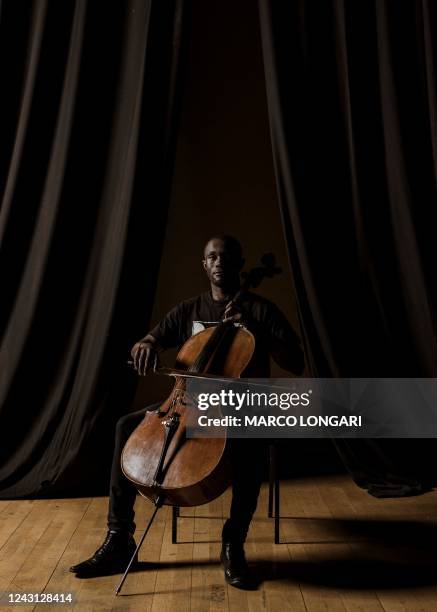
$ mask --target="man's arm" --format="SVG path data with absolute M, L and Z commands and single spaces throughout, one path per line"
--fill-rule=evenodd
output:
M 288 321 L 279 308 L 271 302 L 264 313 L 264 321 L 261 332 L 266 336 L 270 353 L 277 364 L 283 369 L 297 375 L 301 375 L 305 369 L 304 354 L 300 344 L 300 339 Z M 225 321 L 232 321 L 245 324 L 250 328 L 256 329 L 257 325 L 256 321 L 251 321 L 249 314 L 243 311 L 240 305 L 229 302 L 225 309 L 224 318 Z
M 291 343 L 275 342 L 271 349 L 271 353 L 274 360 L 282 369 L 293 373 L 299 376 L 303 374 L 305 366 L 303 349 L 294 341 Z
M 266 322 L 269 330 L 269 350 L 275 362 L 283 369 L 298 375 L 302 375 L 305 367 L 304 355 L 299 338 L 283 313 L 275 305 L 271 304 Z
M 172 309 L 144 338 L 139 341 L 132 347 L 131 354 L 134 362 L 134 366 L 139 375 L 143 376 L 148 374 L 151 370 L 155 370 L 158 366 L 158 353 L 169 348 L 176 346 L 181 343 L 181 320 L 183 316 L 183 304 L 179 304 Z
M 135 344 L 131 350 L 131 354 L 134 363 L 134 367 L 137 371 L 139 375 L 147 375 L 151 370 L 155 370 L 158 366 L 158 354 L 162 349 L 156 339 L 152 335 L 148 334 L 146 336 Z

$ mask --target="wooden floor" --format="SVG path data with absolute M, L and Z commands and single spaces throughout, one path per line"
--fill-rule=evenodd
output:
M 302 611 L 433 611 L 437 610 L 437 492 L 405 499 L 377 500 L 355 486 L 347 476 L 334 476 L 283 482 L 281 492 L 283 517 L 281 528 L 282 545 L 273 544 L 273 522 L 266 517 L 267 491 L 264 487 L 247 545 L 247 556 L 255 571 L 263 581 L 258 591 L 244 592 L 229 587 L 224 583 L 219 562 L 220 530 L 228 509 L 229 493 L 207 506 L 182 510 L 187 517 L 179 520 L 179 544 L 171 544 L 171 517 L 168 507 L 160 511 L 142 549 L 140 569 L 129 576 L 121 596 L 115 597 L 113 592 L 120 576 L 80 580 L 68 571 L 69 566 L 89 556 L 100 544 L 106 533 L 107 498 L 97 498 L 0 502 L 0 591 L 27 592 L 73 593 L 77 610 L 204 611 Z M 137 504 L 138 525 L 143 526 L 151 511 L 151 505 L 139 498 Z M 60 606 L 34 606 L 0 606 L 0 610 L 56 609 Z

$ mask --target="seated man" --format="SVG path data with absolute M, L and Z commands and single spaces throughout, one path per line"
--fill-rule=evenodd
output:
M 203 265 L 210 283 L 210 290 L 196 297 L 182 302 L 172 309 L 159 324 L 131 349 L 134 365 L 139 375 L 145 375 L 156 367 L 158 352 L 172 347 L 181 346 L 191 335 L 204 327 L 203 323 L 230 320 L 244 324 L 255 335 L 256 345 L 254 355 L 243 376 L 269 377 L 270 372 L 270 354 L 282 368 L 301 375 L 304 365 L 303 354 L 296 334 L 280 310 L 271 302 L 248 291 L 241 292 L 237 304 L 231 301 L 240 288 L 240 272 L 244 262 L 240 242 L 229 236 L 218 236 L 210 239 L 205 247 Z M 245 560 L 244 544 L 251 519 L 256 508 L 266 456 L 266 444 L 261 440 L 232 440 L 232 500 L 229 518 L 223 527 L 221 560 L 224 566 L 226 582 L 238 588 L 249 589 L 257 586 Z M 120 463 L 121 453 L 128 438 L 144 417 L 147 408 L 123 417 L 117 423 L 109 499 L 108 532 L 104 542 L 91 558 L 70 568 L 79 577 L 95 576 L 124 570 L 135 549 L 134 532 L 134 504 L 137 492 L 134 484 L 123 475 Z

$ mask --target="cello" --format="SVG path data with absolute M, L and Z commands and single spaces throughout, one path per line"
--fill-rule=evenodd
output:
M 128 439 L 122 453 L 121 464 L 124 475 L 134 483 L 140 494 L 155 504 L 155 510 L 115 593 L 119 593 L 133 561 L 161 505 L 180 506 L 196 506 L 210 502 L 222 494 L 230 484 L 231 472 L 229 447 L 225 430 L 222 437 L 212 438 L 186 438 L 186 428 L 189 411 L 193 409 L 187 400 L 186 380 L 191 377 L 231 379 L 239 378 L 248 365 L 255 349 L 255 339 L 252 333 L 243 326 L 232 321 L 225 321 L 199 332 L 188 339 L 179 350 L 174 369 L 162 368 L 157 372 L 175 377 L 175 385 L 169 396 L 156 411 L 147 412 L 143 420 Z M 265 254 L 260 265 L 243 275 L 243 283 L 231 302 L 237 305 L 245 289 L 258 286 L 264 277 L 271 277 L 281 271 L 275 264 L 275 257 L 271 254 Z

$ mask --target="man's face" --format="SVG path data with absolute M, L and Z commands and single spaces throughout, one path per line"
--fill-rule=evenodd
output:
M 222 288 L 231 287 L 239 283 L 239 274 L 243 264 L 243 261 L 238 253 L 223 240 L 219 239 L 211 239 L 205 247 L 203 265 L 208 277 L 209 281 L 214 285 Z

